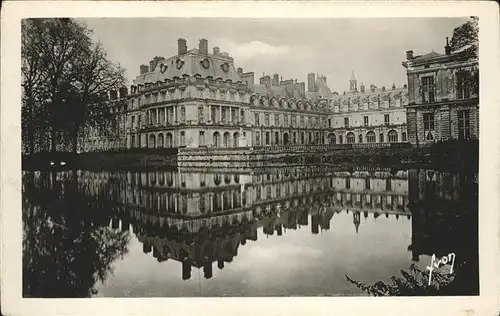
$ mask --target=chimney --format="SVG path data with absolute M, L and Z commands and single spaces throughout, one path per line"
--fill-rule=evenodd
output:
M 149 65 L 149 71 L 152 72 L 154 71 L 156 64 L 155 66 L 155 61 L 153 60 L 152 59 L 149 63 L 150 67 Z
M 241 75 L 243 73 L 243 69 L 240 67 L 237 68 L 237 73 Z
M 178 54 L 181 55 L 187 53 L 187 41 L 185 39 L 181 38 L 179 38 L 178 41 Z
M 277 74 L 275 74 L 273 75 L 272 86 L 278 86 L 279 84 L 279 75 Z
M 214 47 L 213 48 L 213 55 L 219 55 L 220 51 L 220 48 L 216 46 Z
M 148 66 L 143 64 L 143 65 L 140 66 L 140 73 L 141 75 L 147 73 L 149 71 L 149 67 Z
M 361 83 L 360 89 L 361 93 L 364 93 L 365 91 L 365 87 L 363 83 Z
M 393 90 L 395 90 L 396 87 L 394 83 L 393 82 L 392 89 Z
M 271 85 L 271 79 L 269 75 L 266 75 L 260 78 L 260 83 L 261 85 L 265 85 L 268 89 Z
M 200 54 L 208 55 L 208 41 L 205 39 L 203 38 L 199 40 L 199 50 Z
M 382 92 L 385 92 L 386 90 L 385 86 L 382 87 Z
M 445 52 L 446 55 L 450 55 L 451 53 L 451 46 L 449 46 L 449 39 L 450 38 L 446 37 L 446 41 Z
M 406 59 L 409 60 L 413 59 L 414 55 L 413 57 L 413 50 L 410 50 L 406 51 Z
M 406 89 L 407 88 L 407 84 L 404 84 L 403 87 L 404 88 Z
M 315 92 L 315 74 L 313 73 L 309 73 L 308 76 L 308 83 L 307 81 L 308 87 L 308 92 Z
M 375 92 L 376 86 L 372 84 L 370 84 L 370 89 L 372 93 Z

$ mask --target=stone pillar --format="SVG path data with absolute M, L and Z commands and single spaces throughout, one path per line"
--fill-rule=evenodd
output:
M 175 125 L 178 121 L 177 112 L 177 105 L 173 105 L 174 119 L 174 120 Z
M 156 108 L 156 124 L 159 124 L 159 108 Z
M 213 194 L 211 193 L 209 193 L 209 210 L 211 214 L 213 211 Z
M 212 107 L 209 103 L 208 108 L 208 120 L 206 121 L 213 123 L 215 122 L 211 122 L 212 115 L 211 117 L 212 110 L 211 112 Z
M 165 106 L 164 109 L 164 120 L 165 126 L 168 122 L 168 107 Z
M 417 132 L 418 134 L 417 123 L 417 113 L 415 109 L 407 109 L 407 141 L 413 145 L 417 145 L 418 143 Z
M 222 106 L 219 106 L 219 113 L 218 122 L 221 123 L 222 121 Z

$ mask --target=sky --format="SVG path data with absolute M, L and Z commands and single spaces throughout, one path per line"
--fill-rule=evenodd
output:
M 405 68 L 400 64 L 405 58 L 405 51 L 413 50 L 415 55 L 423 54 L 433 51 L 443 53 L 447 35 L 451 39 L 453 29 L 466 21 L 465 18 L 389 18 L 367 19 L 263 19 L 197 18 L 100 18 L 82 19 L 93 32 L 94 39 L 101 41 L 111 61 L 119 63 L 127 70 L 128 85 L 139 73 L 139 65 L 146 64 L 155 56 L 171 57 L 177 53 L 177 38 L 185 38 L 189 49 L 197 47 L 200 38 L 207 38 L 210 52 L 214 46 L 219 46 L 221 52 L 226 52 L 234 58 L 235 66 L 243 68 L 244 72 L 254 71 L 257 84 L 263 73 L 271 75 L 277 73 L 285 79 L 294 79 L 306 82 L 308 73 L 313 72 L 327 77 L 327 83 L 332 91 L 342 92 L 349 89 L 349 80 L 353 70 L 358 81 L 358 88 L 362 82 L 367 86 L 374 84 L 379 87 L 401 86 L 406 83 Z

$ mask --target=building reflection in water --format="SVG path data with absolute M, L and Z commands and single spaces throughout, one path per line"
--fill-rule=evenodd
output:
M 361 216 L 377 218 L 381 216 L 398 218 L 404 216 L 412 219 L 413 232 L 411 250 L 416 261 L 421 254 L 428 254 L 440 249 L 433 235 L 442 228 L 435 221 L 435 213 L 444 206 L 439 203 L 435 205 L 436 197 L 453 204 L 464 190 L 474 190 L 474 184 L 462 189 L 463 179 L 459 175 L 434 172 L 434 177 L 441 180 L 435 183 L 426 180 L 427 171 L 421 170 L 404 171 L 359 169 L 346 171 L 337 171 L 319 167 L 289 168 L 253 170 L 247 173 L 214 172 L 193 172 L 188 170 L 164 171 L 124 172 L 120 173 L 82 171 L 57 173 L 57 183 L 66 183 L 68 178 L 76 181 L 77 191 L 87 198 L 85 203 L 90 208 L 112 210 L 100 216 L 100 223 L 110 223 L 110 227 L 124 232 L 133 231 L 143 246 L 143 252 L 151 255 L 159 261 L 176 260 L 182 265 L 182 279 L 190 279 L 192 267 L 202 269 L 206 279 L 213 277 L 213 266 L 222 269 L 237 256 L 239 247 L 250 241 L 257 241 L 259 226 L 265 235 L 283 236 L 289 230 L 295 230 L 310 226 L 311 234 L 319 234 L 330 229 L 330 224 L 335 214 L 341 212 L 351 212 L 354 232 L 362 230 Z M 64 184 L 60 194 L 64 194 Z

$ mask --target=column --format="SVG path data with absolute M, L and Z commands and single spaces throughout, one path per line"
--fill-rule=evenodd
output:
M 156 124 L 159 124 L 159 108 L 156 108 Z
M 174 118 L 174 122 L 176 123 L 178 122 L 177 111 L 177 105 L 175 105 L 173 106 Z
M 229 121 L 231 125 L 232 123 L 232 107 L 228 107 L 229 115 Z
M 209 193 L 209 210 L 211 214 L 213 211 L 213 194 L 211 193 Z
M 218 122 L 221 123 L 222 121 L 222 106 L 219 106 L 219 113 Z
M 209 103 L 208 110 L 208 120 L 206 120 L 210 122 L 212 121 L 212 117 L 211 115 L 212 111 L 211 110 L 212 108 L 210 104 Z M 214 123 L 213 121 L 212 124 Z
M 168 107 L 165 106 L 164 109 L 164 120 L 165 126 L 168 122 Z

